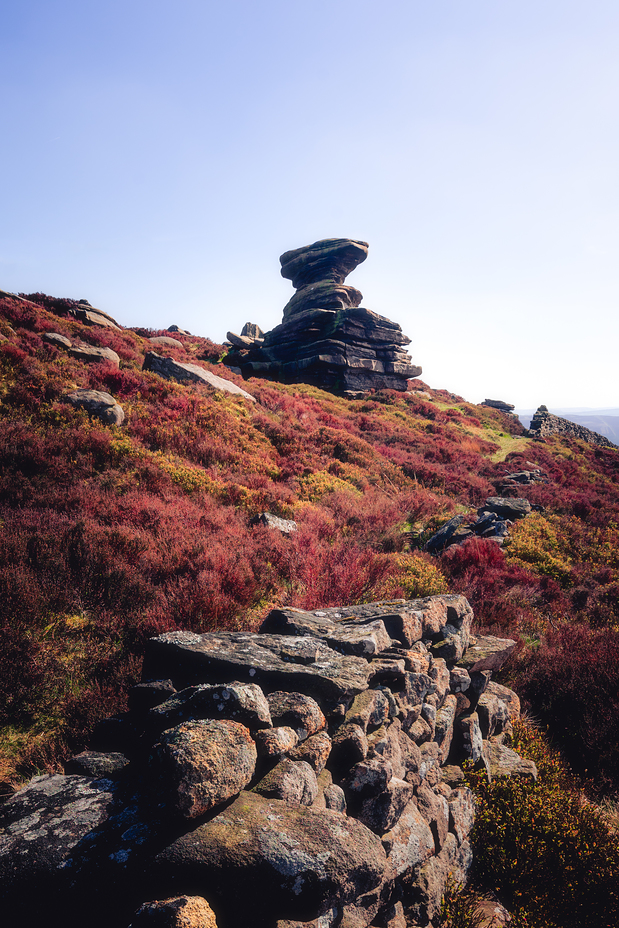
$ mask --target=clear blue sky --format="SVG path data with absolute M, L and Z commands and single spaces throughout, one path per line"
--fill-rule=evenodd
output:
M 518 406 L 619 406 L 617 355 L 619 340 L 619 2 L 608 0 L 295 0 L 121 0 L 8 0 L 0 9 L 0 98 L 3 134 L 0 159 L 0 289 L 86 298 L 125 324 L 164 327 L 174 323 L 219 341 L 250 319 L 266 329 L 276 325 L 293 288 L 278 275 L 280 253 L 324 237 L 347 236 L 370 242 L 369 258 L 347 281 L 364 292 L 364 305 L 397 321 L 412 339 L 411 352 L 431 386 L 448 388 L 476 402 L 486 397 L 510 400 Z

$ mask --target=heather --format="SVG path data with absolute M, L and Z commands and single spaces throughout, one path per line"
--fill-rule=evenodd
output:
M 287 386 L 238 376 L 215 363 L 225 350 L 205 338 L 174 333 L 183 346 L 155 349 L 180 361 L 202 364 L 244 386 L 257 400 L 256 404 L 205 387 L 174 383 L 141 369 L 149 338 L 164 332 L 86 326 L 70 315 L 77 302 L 32 294 L 25 303 L 7 297 L 0 300 L 0 520 L 0 634 L 2 641 L 0 747 L 6 788 L 34 769 L 52 768 L 64 754 L 82 747 L 96 719 L 122 707 L 125 689 L 137 678 L 145 638 L 166 629 L 254 628 L 271 605 L 284 604 L 307 608 L 451 591 L 464 593 L 473 603 L 479 630 L 519 639 L 520 652 L 510 671 L 517 687 L 575 763 L 585 746 L 591 757 L 586 775 L 616 787 L 616 760 L 606 741 L 614 732 L 605 707 L 616 683 L 607 665 L 616 647 L 617 624 L 619 492 L 617 452 L 572 441 L 531 442 L 515 419 L 414 380 L 408 393 L 384 390 L 350 400 L 304 385 Z M 521 490 L 539 510 L 515 526 L 504 548 L 478 537 L 433 558 L 422 550 L 425 542 L 446 519 L 463 512 L 469 520 L 509 472 L 540 468 L 546 479 Z M 105 426 L 65 402 L 64 395 L 75 386 L 108 391 L 123 405 L 127 419 L 121 428 Z M 58 332 L 75 341 L 111 348 L 120 356 L 120 368 L 106 362 L 87 365 L 41 338 L 45 332 Z M 288 536 L 250 523 L 263 510 L 297 521 L 298 531 Z M 575 685 L 580 660 L 589 670 Z M 554 695 L 549 681 L 559 667 Z

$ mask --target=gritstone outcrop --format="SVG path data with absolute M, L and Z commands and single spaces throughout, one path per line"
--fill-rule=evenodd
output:
M 550 413 L 545 405 L 540 405 L 534 414 L 527 434 L 531 437 L 538 438 L 545 438 L 557 434 L 579 439 L 594 445 L 602 447 L 614 448 L 618 447 L 606 437 L 583 426 Z
M 349 273 L 367 257 L 368 243 L 347 239 L 326 239 L 283 254 L 280 259 L 282 276 L 291 280 L 296 292 L 284 308 L 282 323 L 263 336 L 255 338 L 227 333 L 232 346 L 225 363 L 240 369 L 245 377 L 257 376 L 288 383 L 306 383 L 339 393 L 350 394 L 385 388 L 406 391 L 408 379 L 420 376 L 422 369 L 414 365 L 404 347 L 411 342 L 396 323 L 361 306 L 362 293 L 343 282 Z

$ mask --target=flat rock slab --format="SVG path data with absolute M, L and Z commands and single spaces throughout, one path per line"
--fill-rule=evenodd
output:
M 342 905 L 377 887 L 382 880 L 386 859 L 380 840 L 361 824 L 337 812 L 290 806 L 286 802 L 243 792 L 235 802 L 212 820 L 178 839 L 155 858 L 149 869 L 149 877 L 159 887 L 190 885 L 193 891 L 220 903 L 221 909 L 249 925 L 267 913 L 273 922 L 279 918 L 308 921 L 322 914 L 335 904 Z
M 300 636 L 310 635 L 323 640 L 332 648 L 343 653 L 369 658 L 391 646 L 391 639 L 381 619 L 369 619 L 361 624 L 356 622 L 335 622 L 330 617 L 295 609 L 275 609 L 270 612 L 262 624 L 260 631 Z
M 253 402 L 257 400 L 246 391 L 232 382 L 218 376 L 199 365 L 183 363 L 159 355 L 155 352 L 147 352 L 144 359 L 143 370 L 152 371 L 167 379 L 171 379 L 183 382 L 187 381 L 207 384 L 216 390 L 226 392 L 240 396 Z
M 471 639 L 472 643 L 458 662 L 458 666 L 462 667 L 470 673 L 481 671 L 496 670 L 500 669 L 514 650 L 516 646 L 516 641 L 512 639 L 504 639 L 492 636 L 487 636 Z
M 62 875 L 61 867 L 81 840 L 96 829 L 108 818 L 114 795 L 114 786 L 110 779 L 97 779 L 76 775 L 44 775 L 35 778 L 25 787 L 0 806 L 0 910 L 7 915 L 7 899 L 18 904 L 23 917 L 37 901 L 31 895 L 34 887 L 37 896 L 55 890 Z
M 266 693 L 286 689 L 312 695 L 319 702 L 337 702 L 355 695 L 368 687 L 369 664 L 362 658 L 339 654 L 317 638 L 231 632 L 197 634 L 190 632 L 175 631 L 166 633 L 147 642 L 143 671 L 144 679 L 171 678 L 177 688 L 198 683 L 239 681 L 257 683 Z

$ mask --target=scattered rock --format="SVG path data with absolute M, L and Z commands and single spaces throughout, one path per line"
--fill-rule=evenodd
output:
M 84 409 L 91 415 L 107 424 L 120 425 L 125 421 L 125 414 L 123 409 L 109 393 L 92 390 L 80 389 L 67 394 L 66 398 L 73 406 Z
M 484 506 L 478 510 L 480 515 L 491 512 L 502 518 L 514 521 L 524 517 L 530 513 L 532 508 L 530 503 L 527 499 L 521 498 L 489 497 L 485 502 Z
M 250 521 L 250 525 L 255 526 L 260 525 L 277 530 L 284 534 L 289 534 L 297 530 L 297 523 L 293 520 L 284 519 L 268 512 L 263 512 L 253 517 Z
M 170 336 L 155 336 L 147 338 L 149 342 L 154 345 L 176 348 L 182 348 L 184 347 L 182 342 Z
M 120 358 L 118 354 L 110 348 L 87 345 L 73 345 L 67 349 L 69 354 L 78 360 L 88 363 L 94 363 L 107 362 L 118 368 L 120 364 Z
M 165 378 L 185 382 L 203 383 L 218 391 L 226 392 L 240 396 L 252 402 L 256 402 L 255 398 L 232 382 L 216 375 L 199 365 L 183 363 L 159 355 L 155 352 L 147 352 L 144 359 L 143 370 L 153 372 Z

